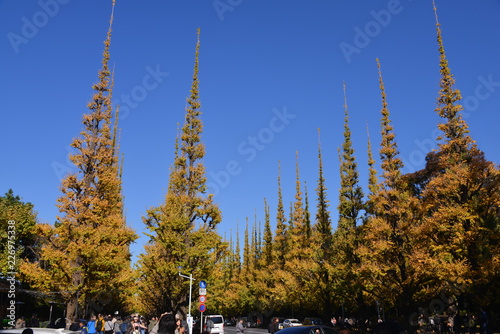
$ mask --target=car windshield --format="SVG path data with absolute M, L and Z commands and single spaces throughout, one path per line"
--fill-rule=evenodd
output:
M 290 323 L 299 323 L 299 320 L 297 319 L 290 319 Z
M 212 320 L 214 324 L 219 324 L 223 323 L 222 317 L 210 317 L 210 320 Z

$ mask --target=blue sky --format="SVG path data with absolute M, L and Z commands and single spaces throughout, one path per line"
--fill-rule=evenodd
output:
M 191 83 L 197 27 L 201 28 L 200 91 L 208 183 L 224 215 L 218 231 L 227 238 L 238 229 L 242 236 L 246 220 L 264 222 L 263 200 L 269 200 L 273 225 L 276 212 L 278 160 L 281 164 L 283 195 L 286 209 L 294 199 L 296 151 L 299 156 L 301 181 L 307 185 L 311 214 L 315 213 L 318 165 L 317 158 L 317 129 L 321 127 L 321 140 L 331 213 L 335 225 L 339 183 L 337 149 L 343 141 L 343 82 L 346 83 L 350 122 L 362 186 L 366 187 L 367 172 L 366 153 L 368 126 L 374 149 L 379 145 L 380 95 L 375 58 L 380 58 L 396 138 L 407 173 L 424 167 L 424 155 L 435 146 L 436 126 L 440 121 L 434 111 L 439 81 L 439 56 L 437 51 L 434 16 L 431 0 L 318 0 L 309 2 L 290 0 L 225 0 L 133 1 L 117 0 L 111 48 L 111 62 L 115 69 L 114 103 L 121 105 L 121 149 L 125 157 L 123 180 L 127 221 L 141 236 L 145 228 L 141 219 L 148 208 L 162 203 L 166 190 L 178 124 L 183 122 L 186 102 Z M 17 1 L 4 0 L 0 2 L 0 69 L 2 156 L 0 167 L 0 192 L 5 193 L 9 189 L 35 205 L 40 222 L 53 223 L 58 212 L 56 206 L 62 174 L 75 170 L 68 161 L 69 144 L 82 130 L 81 118 L 92 95 L 91 84 L 96 82 L 112 1 L 98 0 L 74 1 L 64 0 Z M 464 98 L 464 116 L 474 138 L 489 160 L 499 163 L 500 121 L 500 1 L 437 0 L 437 5 L 449 64 Z M 137 257 L 146 239 L 144 235 L 131 249 Z

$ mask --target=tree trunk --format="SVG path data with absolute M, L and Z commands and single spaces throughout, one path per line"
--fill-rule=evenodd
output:
M 66 319 L 68 319 L 66 325 L 66 329 L 68 329 L 70 324 L 72 323 L 76 320 L 77 316 L 76 314 L 77 310 L 77 296 L 75 295 L 70 297 L 72 298 L 68 301 L 66 308 Z M 68 325 L 68 320 L 70 321 Z

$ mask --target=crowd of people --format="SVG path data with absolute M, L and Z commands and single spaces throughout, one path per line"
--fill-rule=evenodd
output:
M 117 314 L 113 315 L 103 315 L 105 314 L 92 315 L 89 320 L 79 319 L 75 322 L 69 324 L 67 319 L 60 318 L 50 322 L 46 328 L 66 328 L 73 331 L 78 331 L 82 334 L 186 334 L 188 331 L 186 322 L 182 320 L 181 316 L 170 313 L 165 313 L 158 317 L 153 317 L 147 321 L 144 316 L 137 314 L 123 317 Z M 42 327 L 35 313 L 31 318 L 20 317 L 15 324 L 15 328 L 33 328 Z
M 101 314 L 97 316 L 92 316 L 89 321 L 80 320 L 78 324 L 78 328 L 76 328 L 76 324 L 72 324 L 69 329 L 76 330 L 80 330 L 80 334 L 182 334 L 186 333 L 187 324 L 183 322 L 180 316 L 169 313 L 165 313 L 158 317 L 154 317 L 147 321 L 144 317 L 137 314 L 129 316 L 123 318 L 119 315 L 111 316 L 112 315 L 105 316 Z
M 179 314 L 164 313 L 159 317 L 153 317 L 147 321 L 144 316 L 137 314 L 123 317 L 117 314 L 109 315 L 100 314 L 91 316 L 89 320 L 79 319 L 71 324 L 67 323 L 67 319 L 60 318 L 48 324 L 47 328 L 65 328 L 83 334 L 185 334 L 189 333 L 188 325 Z M 425 316 L 421 313 L 416 320 L 417 332 L 423 334 L 427 333 L 442 334 L 490 334 L 487 312 L 481 309 L 478 314 L 467 313 L 463 314 L 455 313 L 446 318 L 436 316 Z M 340 333 L 349 333 L 352 329 L 364 327 L 368 332 L 376 333 L 380 331 L 398 333 L 400 329 L 395 322 L 384 322 L 380 319 L 375 324 L 367 321 L 364 323 L 352 318 L 339 319 L 332 316 L 330 325 Z M 29 318 L 19 317 L 15 324 L 15 328 L 33 328 L 42 327 L 36 313 Z M 275 334 L 281 329 L 279 318 L 275 317 L 271 321 L 268 327 L 268 333 Z M 244 334 L 246 327 L 242 318 L 236 324 L 236 334 Z M 210 334 L 214 324 L 208 317 L 202 334 Z M 386 328 L 390 325 L 395 328 Z

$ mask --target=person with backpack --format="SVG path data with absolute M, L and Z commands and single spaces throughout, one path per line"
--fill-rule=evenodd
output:
M 121 331 L 121 326 L 123 323 L 121 316 L 117 316 L 116 319 L 116 320 L 113 325 L 113 332 L 116 334 L 123 334 L 122 329 Z
M 113 334 L 114 328 L 114 324 L 111 317 L 108 315 L 105 319 L 104 329 L 104 333 L 107 334 Z
M 124 334 L 129 334 L 130 332 L 131 324 L 130 317 L 125 317 L 125 318 L 122 322 L 120 326 L 121 333 Z
M 79 324 L 79 326 L 80 334 L 88 334 L 88 328 L 85 323 L 84 321 L 80 321 Z
M 97 330 L 96 329 L 96 316 L 94 315 L 92 315 L 90 319 L 87 323 L 87 328 L 88 334 L 96 334 Z
M 105 328 L 105 320 L 103 315 L 101 314 L 99 314 L 96 321 L 96 332 L 99 334 L 104 334 Z
M 214 322 L 209 318 L 207 318 L 207 320 L 205 322 L 205 329 L 208 333 L 212 333 L 211 332 L 214 326 Z

